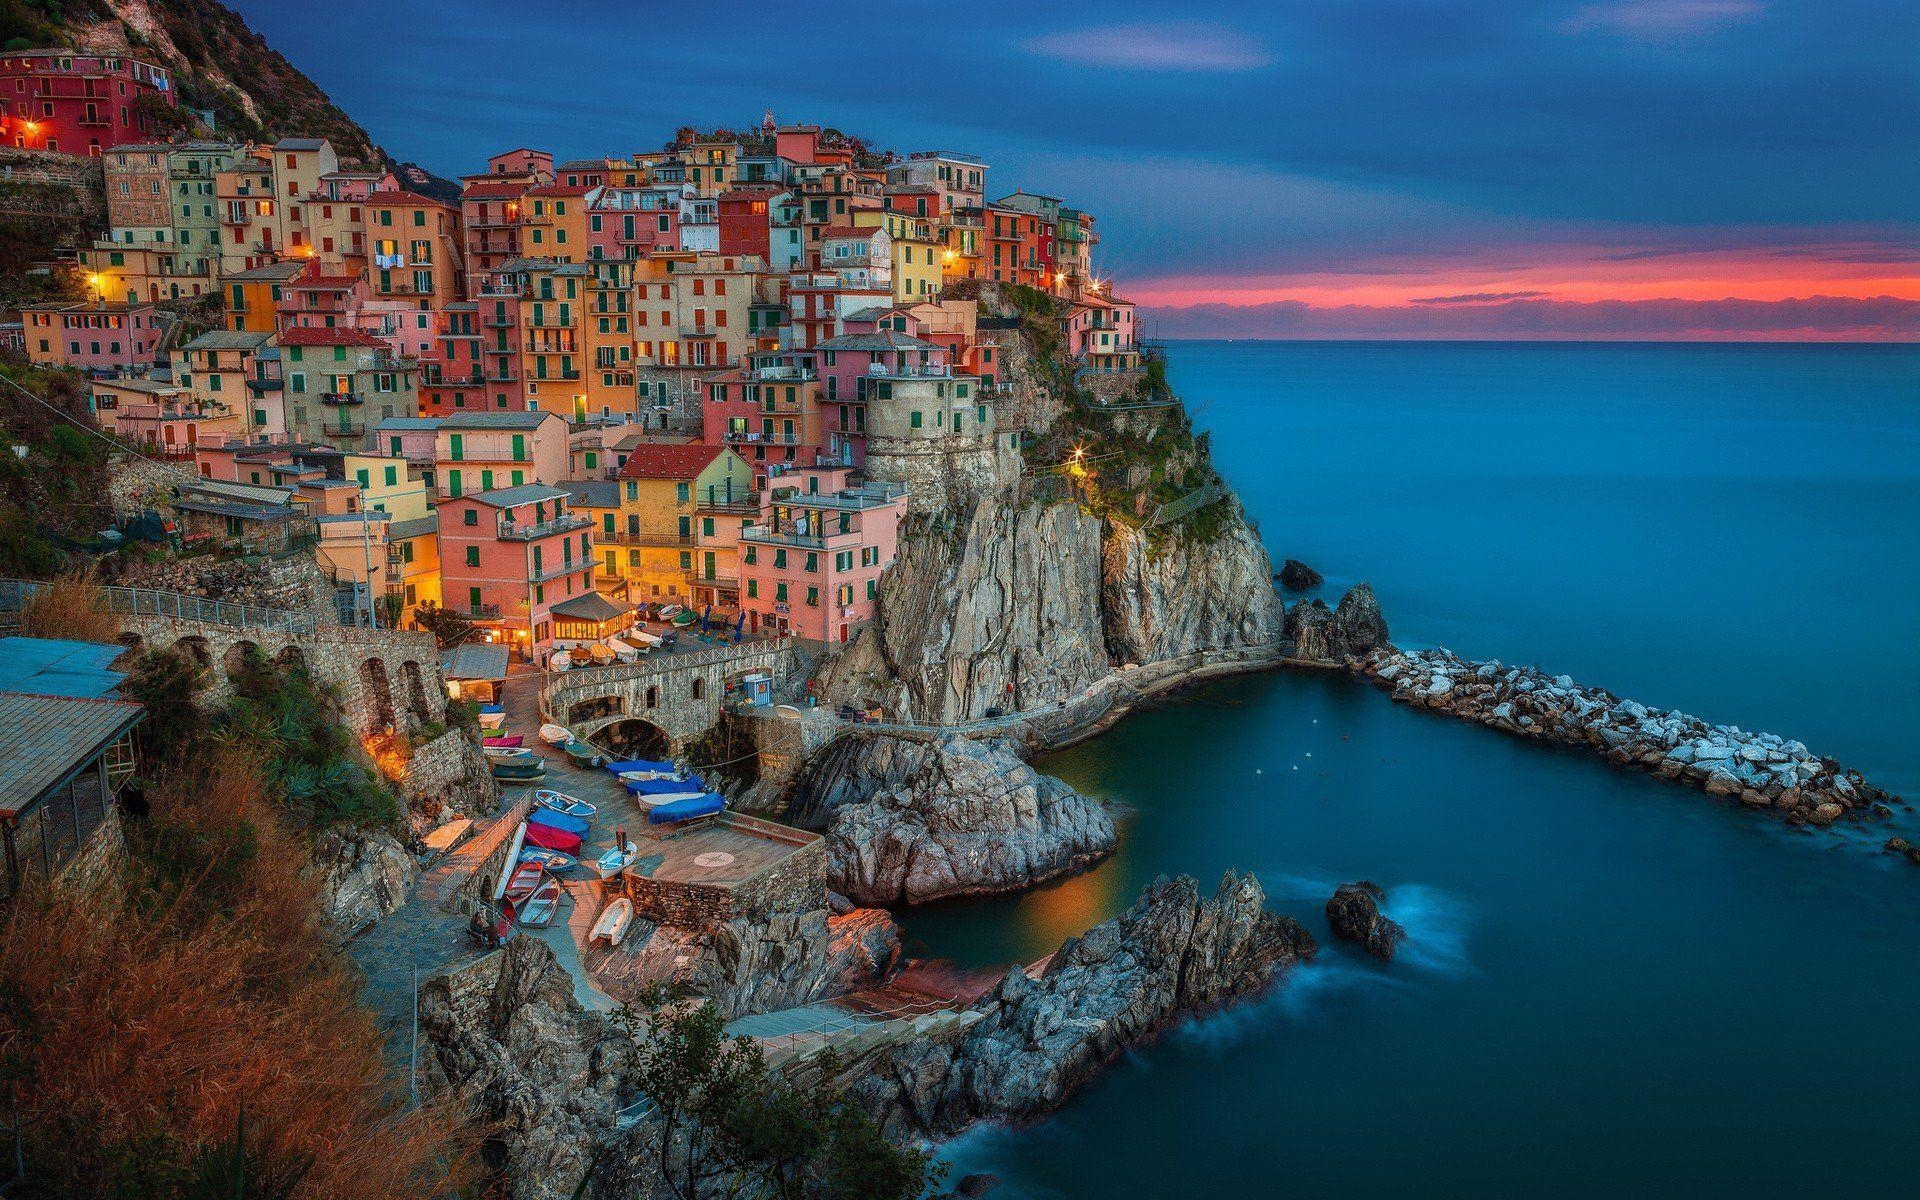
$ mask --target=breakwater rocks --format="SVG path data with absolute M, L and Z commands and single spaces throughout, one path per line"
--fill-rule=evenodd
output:
M 1384 960 L 1391 960 L 1406 935 L 1403 928 L 1380 912 L 1379 903 L 1385 896 L 1384 890 L 1369 880 L 1340 885 L 1326 904 L 1325 911 L 1331 930 L 1336 936 L 1360 945 L 1372 956 Z
M 1664 779 L 1680 780 L 1789 821 L 1824 826 L 1842 818 L 1883 815 L 1892 796 L 1830 758 L 1818 757 L 1797 741 L 1706 722 L 1688 714 L 1651 708 L 1599 688 L 1581 686 L 1565 675 L 1551 677 L 1535 669 L 1466 660 L 1443 649 L 1406 651 L 1385 647 L 1371 654 L 1358 669 L 1399 701 L 1553 744 L 1593 749 L 1615 765 L 1637 767 Z
M 884 737 L 850 737 L 830 748 L 803 784 L 805 810 L 828 815 L 829 886 L 859 904 L 922 903 L 944 897 L 1012 891 L 1085 868 L 1112 851 L 1118 836 L 1105 808 L 1060 781 L 1033 771 L 1012 742 L 949 737 L 933 742 Z
M 1257 880 L 1228 871 L 1213 898 L 1205 900 L 1192 877 L 1160 878 L 1126 912 L 1065 943 L 1036 979 L 1017 967 L 978 1004 L 982 1016 L 955 1042 L 922 1041 L 894 1049 L 853 1087 L 851 1094 L 877 1114 L 886 1128 L 896 1134 L 951 1135 L 980 1120 L 1033 1118 L 1053 1109 L 1124 1050 L 1149 1039 L 1185 1015 L 1214 1009 L 1267 987 L 1289 966 L 1312 957 L 1318 947 L 1299 922 L 1269 912 Z

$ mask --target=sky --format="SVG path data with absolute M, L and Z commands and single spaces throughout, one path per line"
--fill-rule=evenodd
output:
M 1097 270 L 1140 305 L 1150 335 L 1237 337 L 1698 338 L 1920 340 L 1920 0 L 1308 0 L 1060 5 L 974 0 L 959 9 L 888 2 L 794 6 L 635 0 L 227 0 L 392 152 L 449 176 L 481 170 L 489 153 L 529 144 L 568 159 L 657 148 L 682 124 L 750 126 L 764 115 L 835 126 L 900 150 L 962 149 L 986 158 L 995 196 L 1019 188 L 1063 197 L 1098 216 Z

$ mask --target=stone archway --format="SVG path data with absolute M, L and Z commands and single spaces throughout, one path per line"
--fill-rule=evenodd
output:
M 360 667 L 361 680 L 367 711 L 371 718 L 372 727 L 376 730 L 392 730 L 396 724 L 396 715 L 389 678 L 383 661 L 376 656 L 364 660 Z
M 189 635 L 180 638 L 173 643 L 173 650 L 186 655 L 202 670 L 210 669 L 213 662 L 210 646 L 206 638 L 196 635 Z
M 417 723 L 423 724 L 434 719 L 425 688 L 420 667 L 416 661 L 409 660 L 402 663 L 402 674 L 406 695 L 406 702 L 409 715 Z
M 275 657 L 276 663 L 284 670 L 292 671 L 305 669 L 306 665 L 305 655 L 299 645 L 290 643 L 283 648 Z
M 664 729 L 650 721 L 634 718 L 624 718 L 611 724 L 596 735 L 596 741 L 613 752 L 625 757 L 661 760 L 668 758 L 672 751 L 672 739 Z
M 222 655 L 222 664 L 225 675 L 229 682 L 236 682 L 251 660 L 260 653 L 260 647 L 254 642 L 244 639 L 233 642 Z
M 576 725 L 620 715 L 624 712 L 624 698 L 615 694 L 577 702 L 569 706 L 567 713 L 567 724 Z

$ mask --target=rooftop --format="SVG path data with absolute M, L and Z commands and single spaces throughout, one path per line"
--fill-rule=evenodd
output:
M 140 705 L 128 701 L 3 691 L 0 695 L 0 727 L 8 731 L 8 752 L 0 758 L 0 814 L 16 817 L 50 790 L 69 778 L 139 721 L 143 711 Z
M 597 591 L 593 591 L 550 605 L 550 612 L 555 616 L 584 621 L 604 622 L 633 611 L 633 605 L 616 602 Z
M 428 427 L 450 430 L 522 430 L 537 429 L 546 421 L 560 419 L 554 414 L 538 410 L 452 414 L 435 419 L 436 424 Z
M 125 646 L 68 640 L 25 637 L 0 638 L 0 675 L 13 689 L 45 695 L 87 699 L 107 698 L 125 680 L 125 673 L 110 669 L 110 664 L 125 652 Z
M 547 501 L 565 499 L 568 494 L 565 490 L 536 483 L 469 494 L 466 498 L 498 508 L 512 508 Z
M 619 484 L 614 480 L 582 480 L 578 481 L 566 481 L 561 484 L 569 493 L 570 503 L 577 506 L 599 508 L 613 508 L 619 505 Z
M 875 351 L 937 349 L 936 344 L 896 331 L 882 330 L 871 333 L 841 335 L 819 342 L 814 349 L 829 350 Z
M 356 346 L 364 348 L 387 348 L 387 343 L 379 338 L 360 330 L 349 328 L 294 327 L 282 330 L 277 336 L 282 346 Z
M 656 444 L 636 446 L 629 454 L 619 473 L 622 478 L 686 480 L 694 479 L 723 452 L 724 448 L 702 443 L 691 443 L 682 445 L 660 445 Z
M 451 682 L 504 680 L 508 673 L 508 648 L 503 644 L 463 643 L 441 653 L 441 663 L 444 677 Z
M 270 341 L 272 334 L 259 332 L 215 330 L 200 335 L 185 345 L 184 349 L 189 351 L 204 350 L 254 350 Z
M 272 263 L 240 272 L 223 273 L 222 280 L 227 283 L 242 282 L 282 282 L 300 274 L 305 268 L 305 264 L 299 261 L 287 260 Z

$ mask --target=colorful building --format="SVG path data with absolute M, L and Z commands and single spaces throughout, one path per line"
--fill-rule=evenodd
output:
M 293 440 L 325 443 L 344 450 L 362 449 L 371 424 L 390 418 L 417 414 L 417 363 L 393 356 L 386 342 L 358 329 L 296 326 L 277 334 L 283 374 L 287 433 Z
M 732 575 L 717 543 L 702 547 L 702 533 L 718 534 L 718 527 L 708 528 L 726 506 L 750 504 L 754 493 L 751 468 L 741 457 L 725 447 L 697 443 L 645 444 L 632 448 L 618 473 L 621 495 L 614 544 L 620 551 L 617 561 L 608 562 L 628 583 L 630 599 L 692 603 L 696 579 L 713 588 Z
M 774 486 L 766 496 L 760 515 L 738 533 L 742 608 L 749 631 L 791 635 L 822 643 L 844 643 L 874 616 L 882 575 L 897 555 L 899 525 L 907 512 L 907 492 L 897 484 L 871 483 L 853 488 L 844 470 L 799 472 L 793 486 Z
M 159 112 L 179 105 L 168 70 L 134 56 L 63 49 L 18 49 L 0 54 L 0 139 L 13 148 L 93 157 L 120 145 L 151 140 L 163 127 Z
M 60 303 L 22 306 L 23 335 L 29 360 L 40 366 L 67 367 L 93 375 L 123 375 L 143 373 L 152 365 L 163 329 L 156 309 L 151 303 L 143 302 Z
M 480 491 L 441 500 L 438 505 L 440 566 L 445 606 L 470 618 L 529 660 L 539 660 L 553 639 L 553 605 L 593 592 L 595 562 L 590 521 L 569 509 L 565 490 L 536 483 L 517 487 Z
M 458 497 L 474 491 L 489 491 L 535 484 L 556 484 L 567 477 L 568 443 L 567 422 L 556 414 L 537 411 L 458 413 L 439 418 L 435 426 L 434 479 L 443 497 Z

